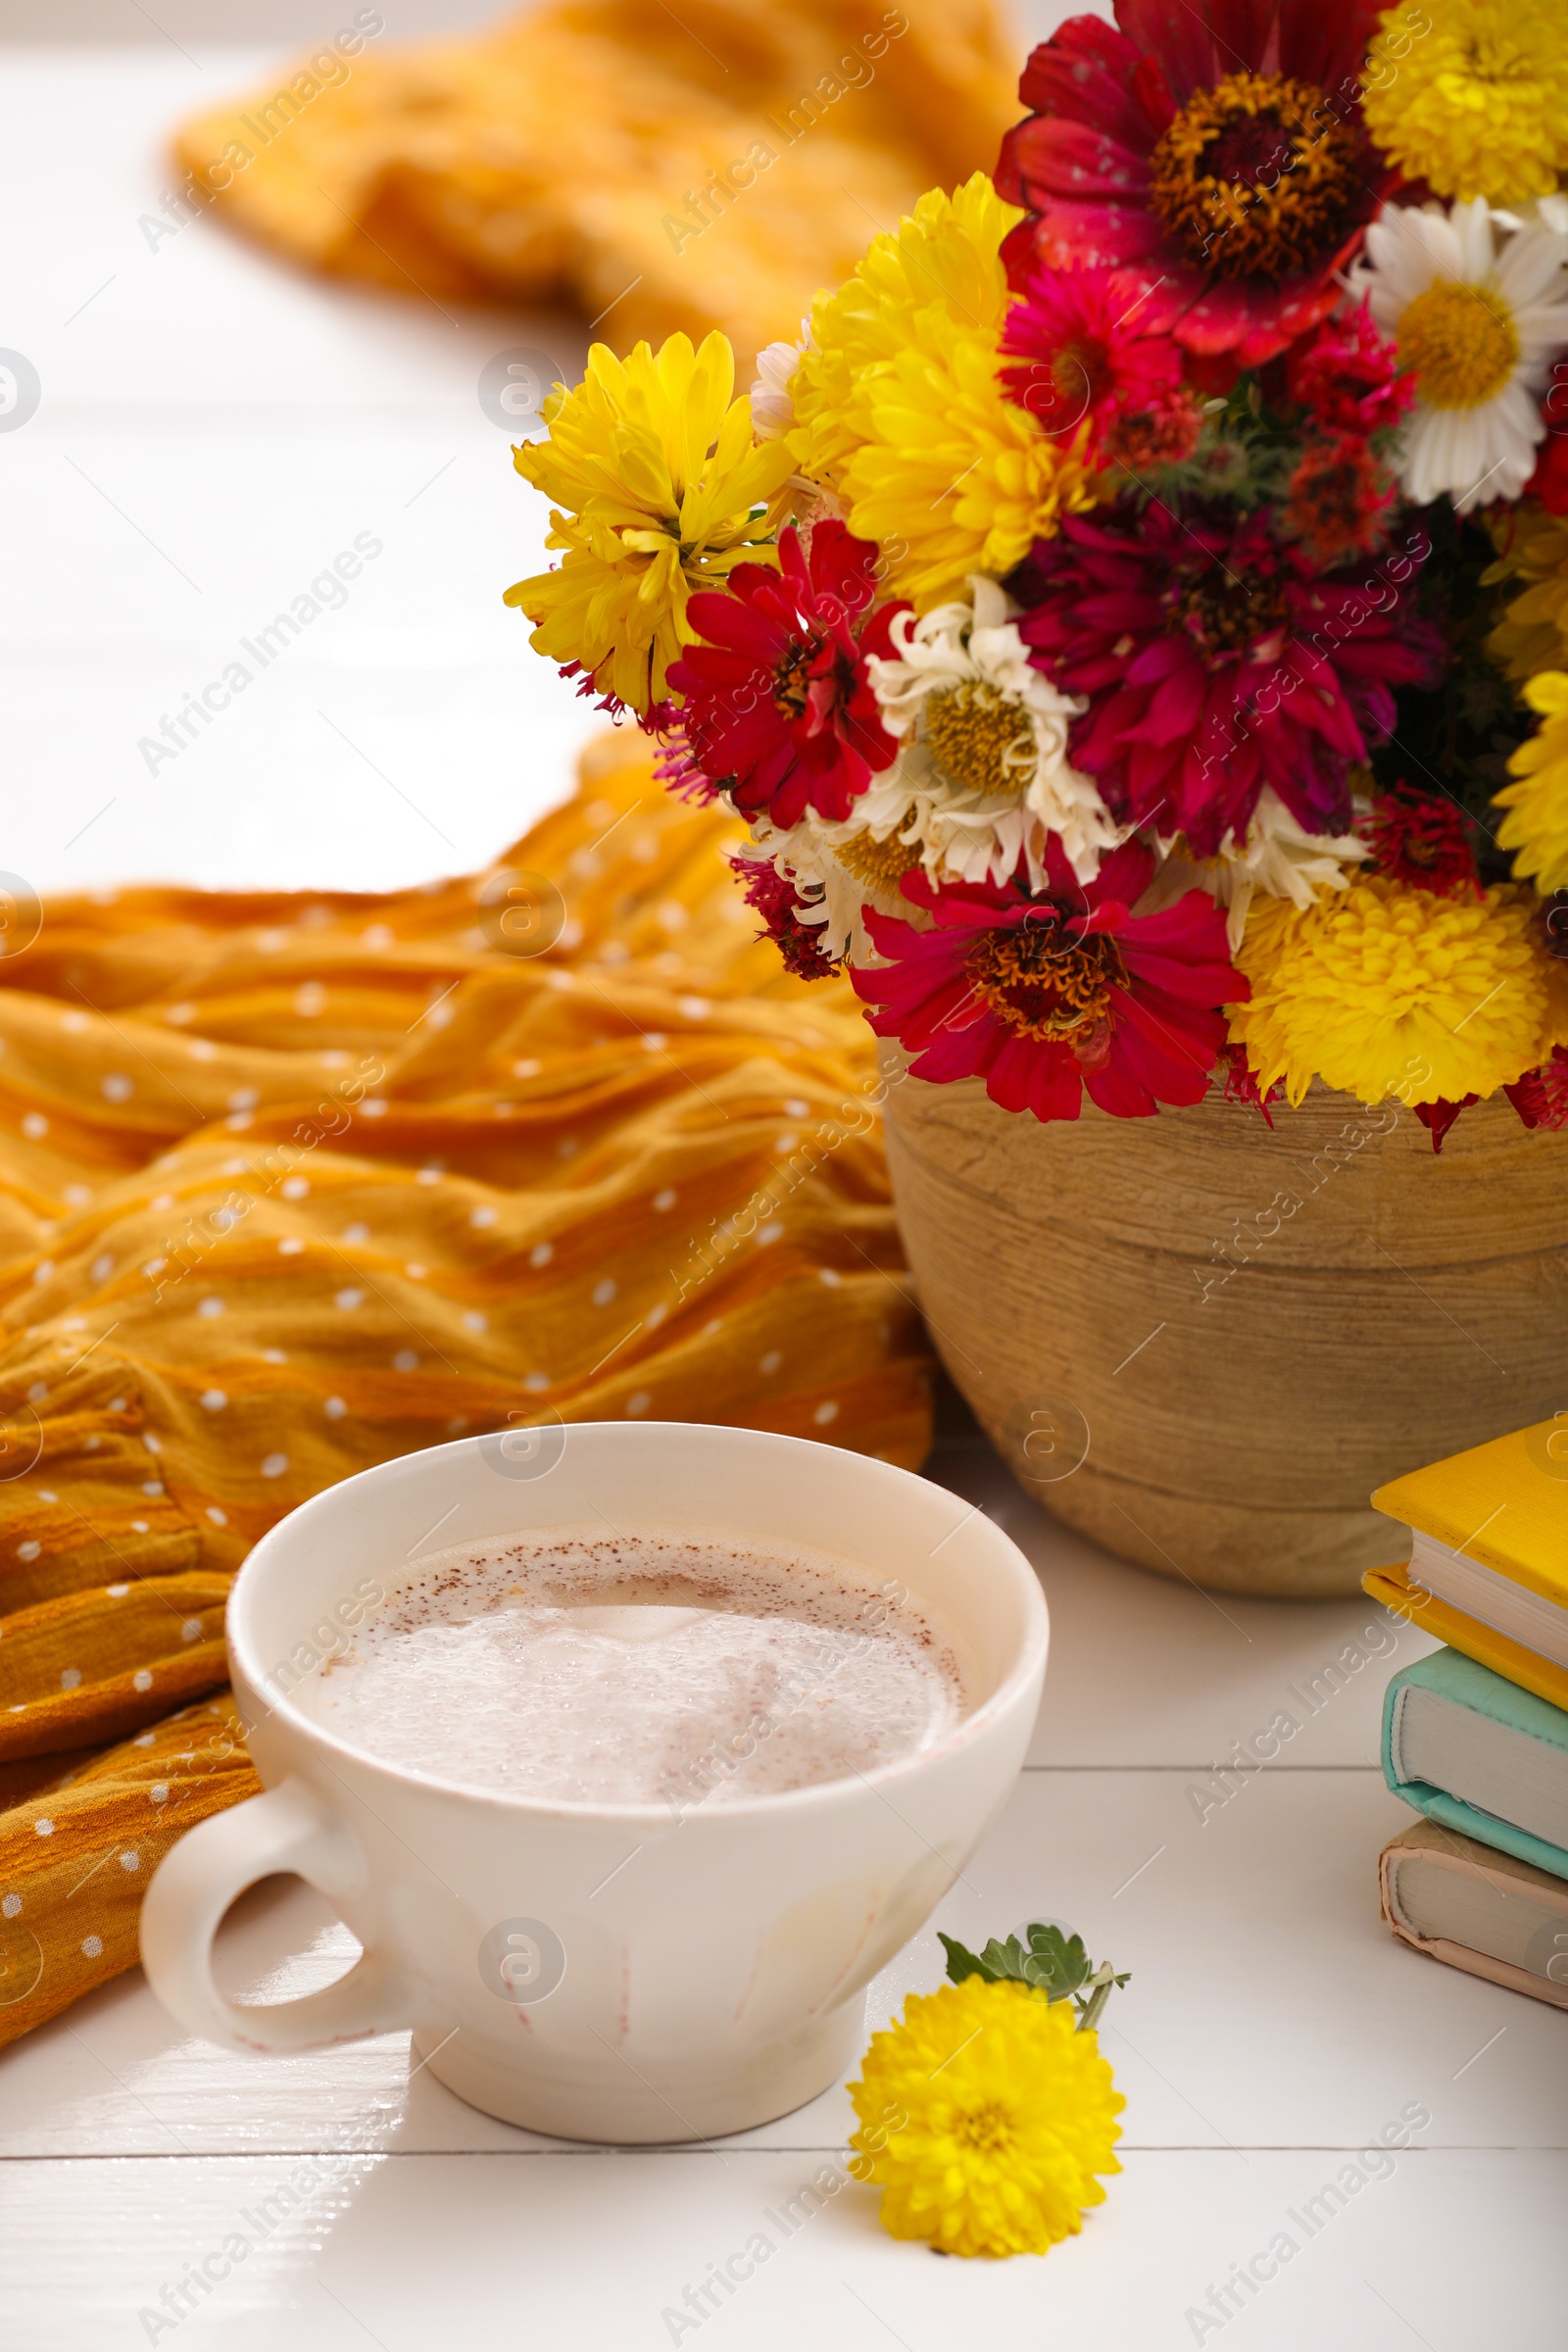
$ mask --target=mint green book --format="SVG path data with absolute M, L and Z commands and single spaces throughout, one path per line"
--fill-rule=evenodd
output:
M 1443 1648 L 1395 1676 L 1387 1690 L 1383 1726 L 1383 1768 L 1390 1790 L 1436 1822 L 1568 1880 L 1568 1713 L 1453 1648 Z

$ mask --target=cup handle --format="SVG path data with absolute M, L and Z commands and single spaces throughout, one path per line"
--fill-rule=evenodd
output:
M 220 2044 L 246 2052 L 293 2053 L 414 2024 L 407 1988 L 368 1951 L 338 1982 L 310 1995 L 274 2004 L 234 2004 L 218 1989 L 210 1961 L 215 1935 L 230 1905 L 246 1887 L 272 1873 L 294 1873 L 329 1895 L 363 1876 L 363 1864 L 346 1832 L 299 1780 L 290 1779 L 196 1826 L 171 1848 L 149 1884 L 140 1915 L 142 1964 L 155 1992 L 181 2025 Z

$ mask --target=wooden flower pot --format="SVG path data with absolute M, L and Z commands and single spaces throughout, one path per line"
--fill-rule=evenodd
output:
M 933 1087 L 889 1060 L 888 1148 L 901 1230 L 934 1341 L 953 1377 L 1024 1486 L 1055 1515 L 1129 1561 L 1226 1591 L 1295 1596 L 1352 1592 L 1364 1569 L 1401 1557 L 1400 1531 L 1367 1506 L 1371 1490 L 1396 1475 L 1568 1407 L 1568 1133 L 1528 1133 L 1500 1096 L 1463 1113 L 1439 1158 L 1414 1113 L 1392 1102 L 1373 1111 L 1319 1086 L 1298 1109 L 1275 1106 L 1271 1132 L 1254 1108 L 1218 1100 L 1144 1120 L 1113 1120 L 1086 1102 L 1079 1122 L 1046 1124 L 994 1107 L 978 1081 Z

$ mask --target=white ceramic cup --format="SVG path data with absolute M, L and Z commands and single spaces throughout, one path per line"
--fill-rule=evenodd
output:
M 170 1850 L 146 1893 L 140 1936 L 146 1972 L 165 2005 L 190 2030 L 237 2049 L 285 2053 L 404 2027 L 432 2073 L 474 2107 L 551 2135 L 621 2142 L 676 2142 L 743 2130 L 792 2110 L 842 2078 L 861 2052 L 864 1986 L 917 1930 L 961 1869 L 1013 1786 L 1038 1706 L 1048 1648 L 1047 1609 L 1033 1570 L 1001 1529 L 951 1492 L 878 1460 L 781 1436 L 707 1425 L 600 1423 L 500 1433 L 417 1452 L 352 1477 L 293 1511 L 255 1546 L 228 1601 L 227 1638 L 236 1701 L 265 1792 L 200 1825 Z M 831 1551 L 939 1608 L 961 1636 L 980 1682 L 975 1704 L 941 1744 L 865 1776 L 719 1804 L 588 1804 L 478 1791 L 366 1754 L 315 1721 L 296 1701 L 300 1683 L 422 1552 L 524 1530 L 604 1524 L 741 1534 Z M 270 1873 L 297 1873 L 325 1894 L 365 1948 L 345 1977 L 318 1993 L 268 2006 L 231 2003 L 214 1984 L 210 1947 L 225 1912 L 242 1889 Z

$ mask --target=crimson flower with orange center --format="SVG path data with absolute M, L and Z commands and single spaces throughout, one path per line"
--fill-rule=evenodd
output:
M 1327 314 L 1339 299 L 1338 280 L 1392 176 L 1362 127 L 1358 81 L 1377 7 L 1361 0 L 1115 0 L 1116 30 L 1094 17 L 1073 17 L 1031 55 L 1019 88 L 1031 115 L 1006 135 L 995 180 L 1000 194 L 1030 213 L 1003 247 L 1011 282 L 1020 287 L 1035 266 L 1103 266 L 1124 272 L 1149 298 L 1144 332 L 1170 332 L 1195 354 L 1230 354 L 1243 368 L 1262 365 Z
M 934 885 L 922 871 L 905 877 L 903 893 L 932 919 L 929 930 L 866 907 L 862 918 L 883 964 L 850 973 L 876 1034 L 899 1039 L 911 1052 L 913 1075 L 938 1082 L 982 1075 L 989 1097 L 1006 1110 L 1029 1110 L 1043 1120 L 1078 1117 L 1083 1094 L 1114 1116 L 1151 1116 L 1161 1102 L 1189 1105 L 1202 1099 L 1228 1031 L 1222 1005 L 1246 998 L 1249 983 L 1229 962 L 1224 913 L 1204 892 L 1193 891 L 1159 912 L 1140 916 L 1131 911 L 1155 870 L 1152 851 L 1131 841 L 1108 853 L 1093 882 L 1078 884 L 1054 835 L 1048 841 L 1048 894 L 1031 898 L 1018 885 Z

